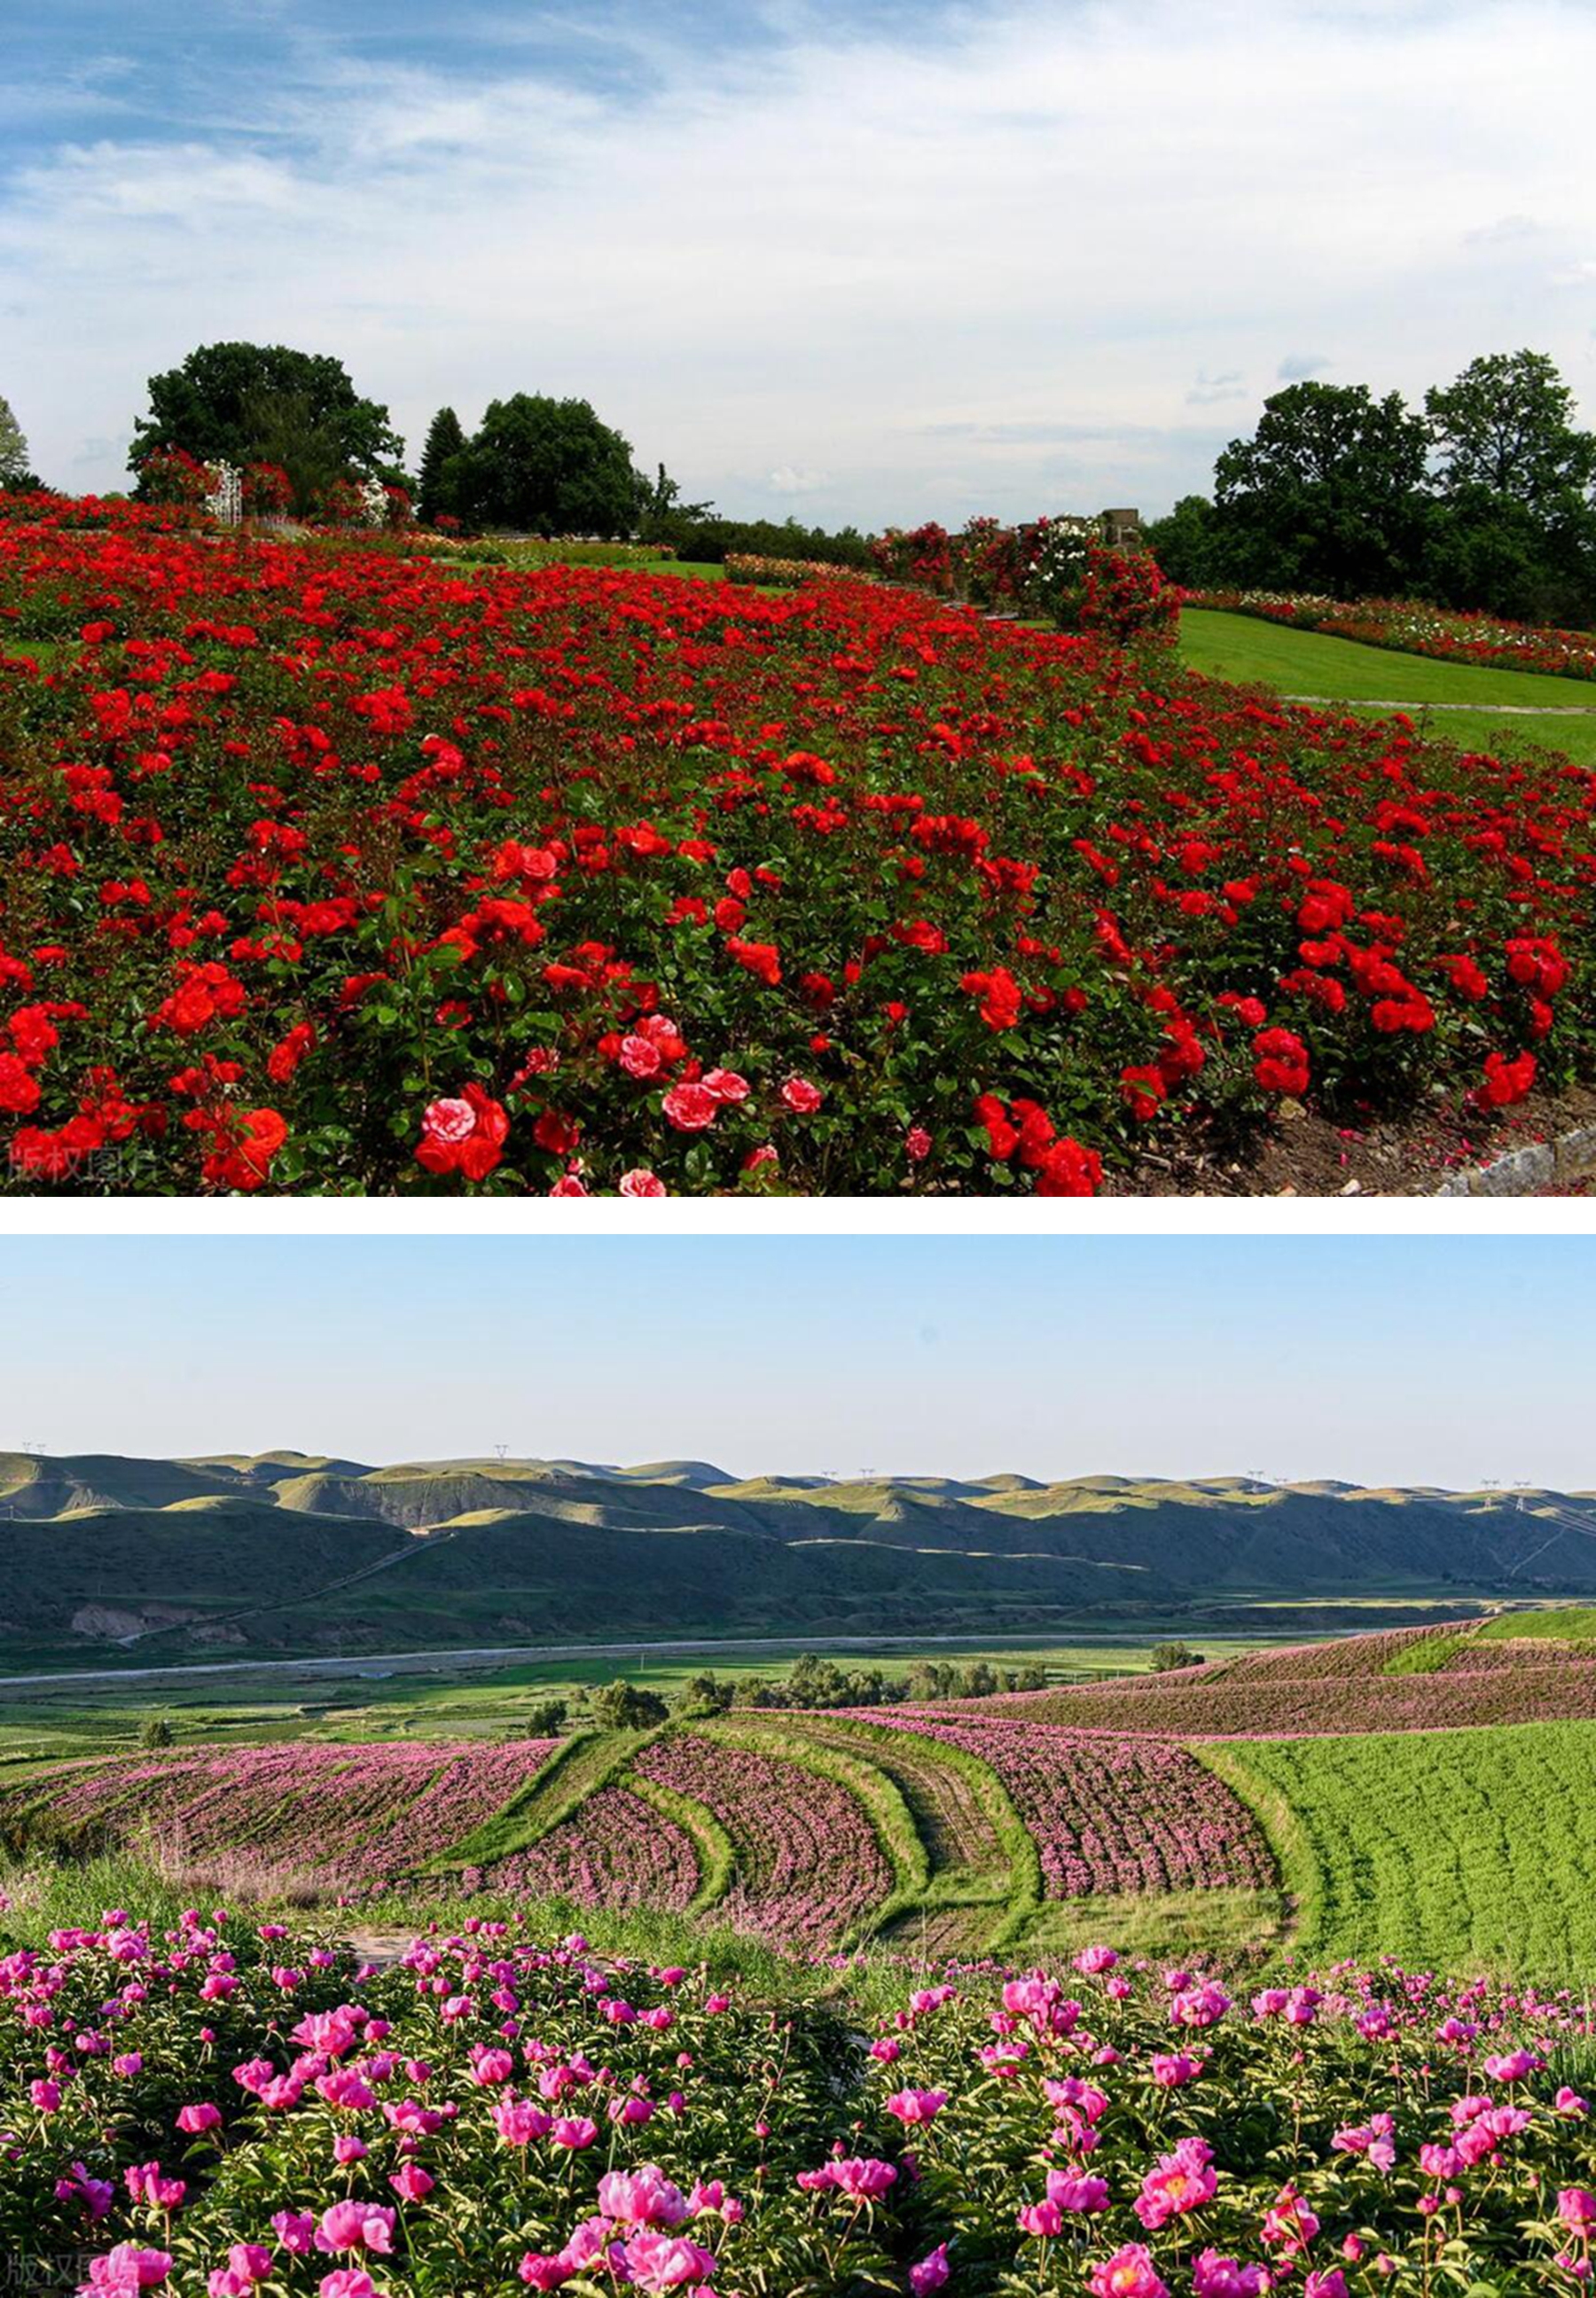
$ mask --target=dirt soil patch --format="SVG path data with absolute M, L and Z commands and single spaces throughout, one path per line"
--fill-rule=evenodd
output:
M 1514 1109 L 1491 1117 L 1455 1102 L 1393 1120 L 1333 1120 L 1295 1104 L 1286 1104 L 1272 1128 L 1242 1149 L 1220 1144 L 1198 1123 L 1187 1128 L 1182 1139 L 1145 1155 L 1131 1172 L 1105 1179 L 1104 1195 L 1431 1195 L 1453 1174 L 1596 1121 L 1596 1088 L 1581 1087 L 1559 1093 L 1536 1093 Z M 1574 1180 L 1549 1188 L 1545 1194 L 1578 1194 L 1589 1185 Z

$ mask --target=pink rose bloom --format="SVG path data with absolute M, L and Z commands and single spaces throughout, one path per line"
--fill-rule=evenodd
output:
M 476 1116 L 471 1104 L 462 1098 L 442 1097 L 427 1105 L 423 1115 L 423 1131 L 436 1141 L 451 1146 L 468 1139 L 475 1128 Z
M 274 2215 L 270 2222 L 283 2249 L 293 2255 L 302 2255 L 309 2252 L 312 2245 L 316 2224 L 313 2214 L 282 2211 Z
M 573 2278 L 578 2269 L 567 2263 L 563 2254 L 553 2254 L 528 2253 L 522 2259 L 518 2270 L 520 2278 L 536 2291 L 548 2292 L 558 2290 Z
M 740 1074 L 723 1068 L 715 1068 L 707 1072 L 703 1080 L 704 1087 L 718 1102 L 727 1104 L 740 1104 L 748 1099 L 751 1090 L 748 1081 Z
M 584 2117 L 565 2117 L 554 2122 L 548 2134 L 551 2144 L 569 2151 L 579 2151 L 593 2144 L 599 2135 L 599 2127 L 591 2119 Z
M 1221 2257 L 1211 2248 L 1202 2252 L 1193 2264 L 1194 2298 L 1262 2298 L 1270 2286 L 1269 2269 L 1260 2264 L 1242 2266 L 1235 2259 Z
M 700 1082 L 682 1082 L 672 1087 L 663 1098 L 663 1112 L 669 1123 L 679 1131 L 692 1133 L 703 1131 L 713 1124 L 721 1104 L 714 1093 Z
M 507 2096 L 495 2101 L 492 2110 L 493 2120 L 500 2139 L 508 2145 L 522 2146 L 548 2135 L 553 2127 L 553 2119 L 546 2110 L 527 2100 Z
M 180 2109 L 176 2119 L 178 2129 L 190 2135 L 201 2134 L 218 2126 L 222 2120 L 220 2110 L 211 2103 L 197 2103 L 186 2105 Z
M 823 1092 L 809 1080 L 798 1074 L 788 1079 L 780 1091 L 781 1101 L 790 1111 L 798 1114 L 811 1114 L 821 1106 L 824 1097 Z
M 663 1064 L 659 1049 L 649 1039 L 635 1035 L 629 1035 L 622 1039 L 618 1057 L 620 1065 L 628 1075 L 637 1079 L 646 1079 L 657 1075 Z
M 418 2163 L 406 2163 L 398 2172 L 390 2175 L 389 2184 L 406 2203 L 419 2203 L 432 2189 L 435 2182 L 433 2177 Z
M 663 1198 L 668 1194 L 666 1185 L 650 1170 L 639 1168 L 630 1170 L 622 1177 L 618 1186 L 618 1194 L 624 1197 L 640 1198 Z
M 1582 2233 L 1587 2233 L 1596 2227 L 1596 2196 L 1588 2190 L 1572 2187 L 1559 2190 L 1557 2198 L 1558 2217 L 1562 2224 Z
M 566 1173 L 550 1187 L 548 1194 L 550 1198 L 588 1197 L 590 1192 L 577 1172 L 573 1170 Z
M 932 1136 L 922 1127 L 917 1126 L 911 1128 L 906 1137 L 906 1153 L 911 1161 L 917 1163 L 924 1161 L 932 1147 Z
M 1099 2177 L 1049 2170 L 1046 2177 L 1046 2197 L 1061 2212 L 1095 2214 L 1109 2208 L 1110 2192 L 1106 2180 Z
M 633 2234 L 625 2243 L 623 2253 L 627 2278 L 640 2289 L 651 2294 L 666 2293 L 690 2285 L 699 2286 L 712 2278 L 717 2263 L 713 2253 L 687 2237 L 645 2228 Z
M 1151 2232 L 1163 2226 L 1171 2219 L 1203 2206 L 1217 2192 L 1217 2178 L 1211 2167 L 1212 2149 L 1201 2138 L 1184 2138 L 1147 2173 L 1133 2207 L 1143 2226 Z
M 1063 2215 L 1057 2204 L 1050 2201 L 1021 2206 L 1017 2212 L 1017 2223 L 1021 2232 L 1035 2237 L 1046 2239 L 1059 2236 L 1063 2227 Z
M 906 2125 L 930 2123 L 947 2102 L 948 2095 L 946 2091 L 906 2088 L 885 2101 L 886 2110 Z
M 366 2271 L 355 2269 L 336 2269 L 323 2277 L 318 2285 L 320 2298 L 384 2298 Z

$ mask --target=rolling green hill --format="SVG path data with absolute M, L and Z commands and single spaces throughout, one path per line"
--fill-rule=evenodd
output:
M 685 1634 L 1050 1633 L 1067 1622 L 1237 1620 L 1256 1607 L 1261 1626 L 1294 1603 L 1596 1596 L 1591 1495 L 1375 1491 L 1327 1483 L 1281 1488 L 1240 1476 L 1161 1482 L 1099 1475 L 1048 1484 L 1005 1473 L 978 1479 L 776 1476 L 734 1480 L 710 1463 L 676 1460 L 629 1468 L 562 1460 L 467 1459 L 380 1467 L 285 1452 L 172 1460 L 0 1454 L 0 1653 L 134 1652 L 153 1661 L 220 1649 L 285 1653 Z

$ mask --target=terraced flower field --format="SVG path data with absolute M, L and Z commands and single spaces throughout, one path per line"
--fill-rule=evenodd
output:
M 1596 1649 L 1532 1637 L 1499 1641 L 1463 1624 L 1454 1628 L 1422 1628 L 1245 1655 L 1208 1666 L 1030 1695 L 1012 1695 L 991 1704 L 1016 1720 L 1043 1720 L 1076 1728 L 1195 1740 L 1253 1736 L 1410 1731 L 1596 1717 Z
M 508 1802 L 541 1770 L 557 1743 L 531 1739 L 498 1747 L 287 1745 L 76 1762 L 35 1768 L 0 1794 L 0 1837 L 45 1826 L 56 1838 L 142 1843 L 178 1859 L 245 1851 L 266 1864 L 295 1864 L 337 1883 L 376 1885 L 421 1869 Z
M 67 1850 L 116 1844 L 156 1853 L 170 1873 L 246 1855 L 260 1875 L 360 1900 L 499 1909 L 558 1901 L 569 1911 L 701 1919 L 810 1960 L 876 1942 L 919 1958 L 1071 1951 L 1103 1927 L 1148 1953 L 1266 1954 L 1287 1941 L 1315 1955 L 1394 1954 L 1559 1975 L 1596 1963 L 1588 1876 L 1596 1871 L 1596 1806 L 1584 1789 L 1596 1758 L 1592 1641 L 1503 1637 L 1472 1622 L 1259 1651 L 1210 1666 L 1037 1695 L 829 1712 L 740 1711 L 697 1724 L 498 1745 L 289 1744 L 17 1765 L 0 1776 L 0 1843 Z

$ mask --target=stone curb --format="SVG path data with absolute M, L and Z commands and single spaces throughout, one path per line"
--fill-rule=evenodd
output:
M 1596 1123 L 1575 1128 L 1547 1143 L 1532 1144 L 1507 1152 L 1480 1166 L 1455 1172 L 1433 1194 L 1437 1196 L 1482 1195 L 1498 1197 L 1530 1195 L 1555 1183 L 1577 1181 L 1596 1173 Z

